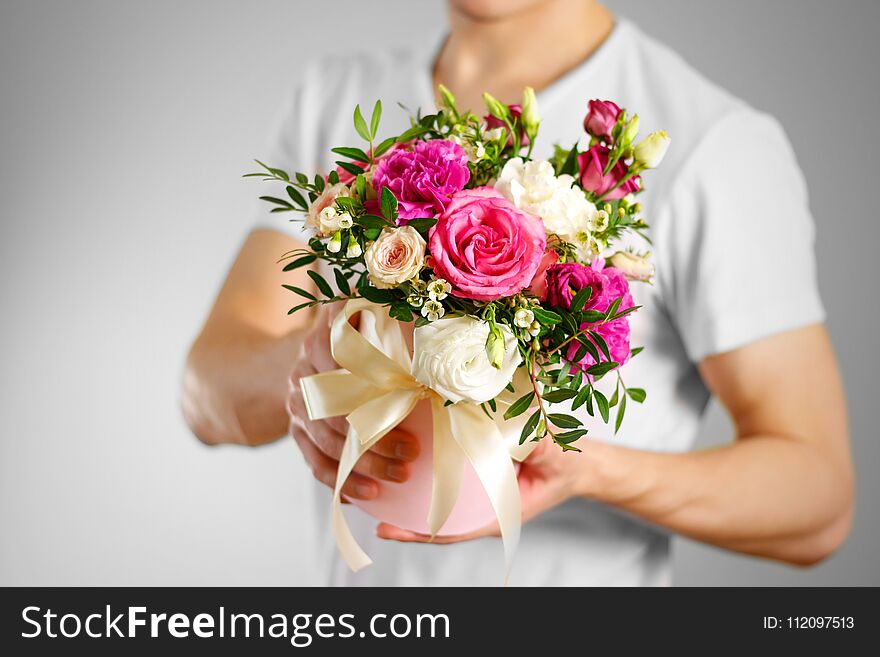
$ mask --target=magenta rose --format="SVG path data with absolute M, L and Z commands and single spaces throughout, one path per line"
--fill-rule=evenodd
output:
M 630 193 L 638 192 L 640 188 L 640 176 L 634 176 L 615 189 L 612 189 L 630 172 L 628 167 L 623 161 L 618 161 L 607 174 L 603 174 L 609 158 L 609 149 L 601 145 L 596 145 L 577 156 L 580 170 L 580 183 L 584 189 L 593 193 L 598 197 L 603 197 L 607 192 L 606 200 L 620 199 Z
M 480 187 L 456 193 L 429 234 L 430 264 L 437 276 L 451 283 L 453 295 L 480 301 L 489 301 L 517 293 L 529 286 L 535 276 L 545 251 L 546 235 L 543 223 L 539 218 L 517 208 L 492 187 Z
M 575 263 L 551 264 L 546 273 L 547 301 L 550 306 L 569 309 L 573 296 L 580 290 L 588 286 L 593 290 L 584 308 L 605 312 L 616 298 L 621 298 L 619 310 L 626 310 L 634 305 L 627 281 L 623 273 L 613 267 L 603 268 L 605 262 L 601 259 L 596 259 L 591 267 Z M 594 330 L 606 341 L 612 360 L 623 365 L 630 357 L 629 328 L 629 315 L 616 320 L 596 326 Z M 585 371 L 597 361 L 588 353 L 576 365 Z M 567 349 L 567 357 L 573 360 L 580 346 L 574 343 Z M 591 325 L 585 323 L 579 328 L 584 329 Z
M 588 106 L 588 112 L 584 119 L 584 129 L 590 135 L 604 140 L 610 142 L 613 129 L 621 112 L 621 108 L 612 101 L 594 100 L 590 100 Z
M 465 151 L 455 143 L 446 140 L 416 141 L 411 148 L 397 150 L 381 160 L 376 167 L 372 181 L 378 194 L 386 186 L 398 200 L 398 214 L 400 219 L 406 220 L 421 217 L 433 217 L 443 212 L 453 194 L 463 189 L 470 177 Z
M 508 106 L 513 124 L 518 129 L 521 145 L 525 146 L 529 145 L 530 141 L 526 134 L 521 120 L 522 108 L 520 104 L 512 104 Z M 506 123 L 500 119 L 490 114 L 483 116 L 488 131 L 497 128 L 506 128 Z M 513 142 L 513 137 L 509 135 L 507 145 L 511 146 Z

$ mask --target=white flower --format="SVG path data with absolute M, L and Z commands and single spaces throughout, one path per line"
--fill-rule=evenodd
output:
M 663 159 L 669 147 L 670 139 L 665 131 L 660 131 L 652 133 L 636 145 L 633 153 L 634 161 L 640 164 L 646 168 L 654 168 L 658 166 Z
M 306 226 L 315 229 L 319 236 L 326 236 L 331 235 L 339 229 L 337 214 L 334 204 L 338 197 L 346 197 L 350 195 L 348 187 L 341 183 L 333 185 L 326 185 L 323 191 L 309 207 L 308 213 L 305 222 Z
M 417 276 L 424 265 L 426 243 L 419 233 L 409 225 L 397 228 L 386 228 L 374 242 L 370 243 L 365 252 L 365 262 L 371 283 L 377 288 L 386 289 L 394 287 Z
M 513 158 L 504 165 L 495 187 L 498 191 L 520 209 L 539 216 L 543 221 L 547 232 L 556 234 L 567 242 L 576 243 L 578 234 L 582 232 L 591 232 L 598 211 L 579 188 L 572 186 L 574 179 L 568 175 L 555 176 L 553 166 L 546 160 L 537 160 L 526 163 L 520 158 Z
M 349 242 L 346 252 L 346 257 L 351 258 L 356 258 L 362 255 L 362 249 L 358 241 L 351 236 Z
M 486 141 L 495 141 L 499 140 L 503 136 L 505 132 L 505 128 L 499 126 L 490 130 L 482 129 L 481 127 L 481 133 Z
M 345 212 L 337 215 L 336 220 L 338 227 L 342 229 L 346 229 L 350 228 L 353 224 L 353 220 L 350 214 Z
M 440 302 L 433 299 L 428 299 L 421 308 L 421 314 L 431 322 L 441 319 L 445 313 L 445 310 Z
M 466 316 L 443 318 L 414 329 L 413 377 L 453 403 L 461 401 L 480 403 L 494 399 L 510 382 L 521 361 L 516 339 L 507 326 L 497 325 L 504 338 L 504 352 L 500 368 L 495 368 L 490 362 L 486 349 L 490 328 L 488 323 Z
M 590 228 L 593 232 L 599 233 L 603 232 L 608 228 L 609 222 L 609 215 L 604 209 L 598 211 L 591 221 Z
M 340 231 L 336 231 L 333 235 L 327 245 L 327 251 L 334 253 L 338 253 L 341 249 L 342 236 Z
M 514 324 L 521 328 L 529 328 L 535 320 L 533 311 L 527 308 L 519 308 L 514 315 Z
M 654 274 L 654 265 L 649 261 L 650 253 L 639 255 L 629 252 L 621 251 L 613 254 L 608 260 L 609 264 L 623 273 L 627 279 L 637 281 L 648 281 Z
M 435 279 L 428 283 L 426 289 L 429 297 L 433 300 L 438 301 L 446 298 L 451 290 L 451 284 L 443 279 Z

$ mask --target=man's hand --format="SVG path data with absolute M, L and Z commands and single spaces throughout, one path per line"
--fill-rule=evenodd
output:
M 290 431 L 317 480 L 333 488 L 336 480 L 338 465 L 347 430 L 347 422 L 342 416 L 313 422 L 308 418 L 299 382 L 301 378 L 320 372 L 339 369 L 330 352 L 330 327 L 339 307 L 332 310 L 323 305 L 318 311 L 311 329 L 304 337 L 299 355 L 290 378 L 290 390 L 287 407 L 290 418 Z M 405 481 L 409 475 L 409 464 L 419 455 L 419 444 L 416 438 L 399 429 L 394 429 L 359 460 L 342 490 L 343 495 L 350 498 L 371 499 L 380 494 L 377 479 L 398 482 Z

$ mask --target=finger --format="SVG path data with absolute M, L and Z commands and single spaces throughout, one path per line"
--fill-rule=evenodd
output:
M 415 436 L 408 432 L 398 428 L 393 429 L 375 445 L 371 450 L 383 456 L 404 461 L 414 461 L 419 455 L 421 450 L 419 441 Z
M 499 536 L 500 534 L 497 523 L 493 523 L 473 532 L 458 535 L 440 536 L 431 537 L 430 535 L 413 532 L 387 523 L 381 523 L 377 526 L 376 534 L 379 538 L 401 542 L 413 542 L 439 544 L 450 544 L 468 541 L 489 536 Z
M 334 488 L 338 469 L 338 463 L 321 452 L 302 428 L 295 425 L 291 427 L 291 433 L 301 451 L 315 478 L 332 489 Z M 352 473 L 343 486 L 341 493 L 347 497 L 366 500 L 375 498 L 379 492 L 378 483 L 371 479 L 356 473 Z
M 330 371 L 340 368 L 332 356 L 330 345 L 330 332 L 329 327 L 326 322 L 319 319 L 314 324 L 312 329 L 306 335 L 302 344 L 302 356 L 319 372 Z

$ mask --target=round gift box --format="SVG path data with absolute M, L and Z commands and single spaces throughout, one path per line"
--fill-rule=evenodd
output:
M 381 481 L 379 496 L 369 501 L 352 499 L 353 504 L 378 520 L 419 533 L 430 534 L 426 519 L 430 508 L 433 482 L 432 431 L 432 413 L 430 401 L 420 401 L 413 412 L 398 426 L 419 438 L 421 450 L 417 459 L 411 463 L 410 476 L 406 482 L 401 483 Z M 452 535 L 472 532 L 495 521 L 495 514 L 488 497 L 472 466 L 465 460 L 462 480 L 458 499 L 450 515 L 437 535 Z

